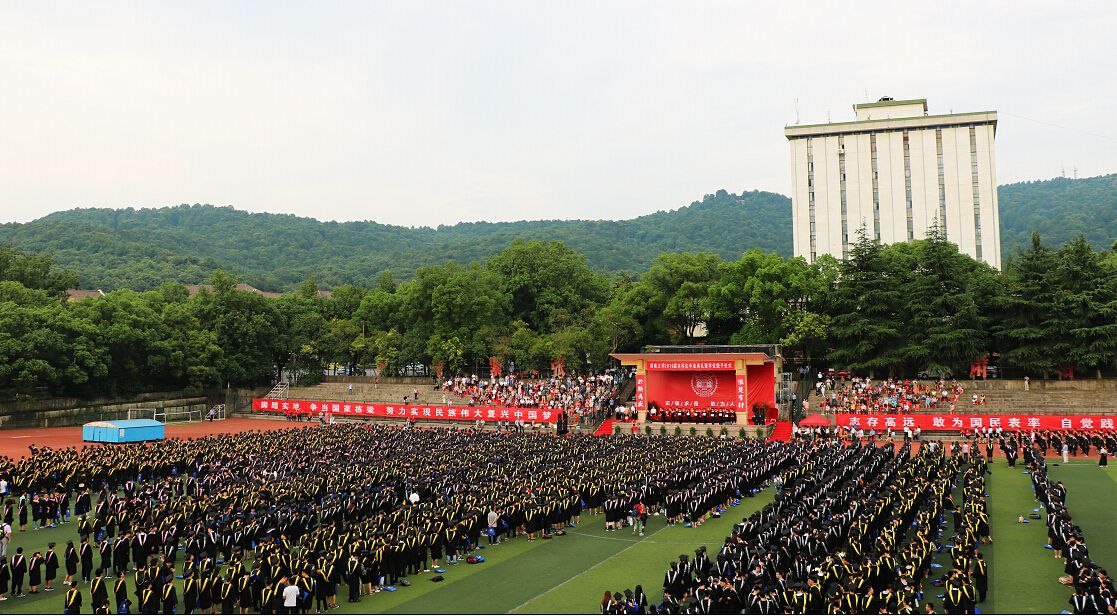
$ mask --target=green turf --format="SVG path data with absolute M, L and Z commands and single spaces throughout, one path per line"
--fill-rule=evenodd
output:
M 1049 461 L 1049 475 L 1052 480 L 1063 482 L 1067 489 L 1067 507 L 1074 521 L 1082 528 L 1091 557 L 1101 567 L 1113 573 L 1117 568 L 1117 537 L 1113 529 L 1114 514 L 1117 510 L 1117 468 L 1112 466 L 1105 468 L 1098 467 L 1096 460 L 1072 460 L 1067 466 Z
M 1007 614 L 1013 613 L 1056 614 L 1067 607 L 1070 591 L 1058 583 L 1057 578 L 1063 574 L 1063 561 L 1053 558 L 1053 552 L 1042 547 L 1047 543 L 1046 529 L 1043 520 L 1031 520 L 1029 524 L 1018 524 L 1018 518 L 1030 514 L 1039 504 L 1035 501 L 1030 477 L 1021 465 L 1009 469 L 1003 459 L 997 459 L 991 467 L 992 474 L 987 477 L 988 505 L 993 544 L 980 547 L 989 564 L 990 573 L 988 599 L 982 611 L 986 613 Z

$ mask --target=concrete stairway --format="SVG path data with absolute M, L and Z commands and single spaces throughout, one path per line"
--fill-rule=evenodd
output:
M 1005 413 L 1083 414 L 1099 414 L 1110 415 L 1117 414 L 1117 380 L 1109 379 L 1051 380 L 1045 381 L 1036 379 L 1031 381 L 1029 391 L 1024 391 L 1023 380 L 962 381 L 965 392 L 958 405 L 958 413 L 974 412 L 994 414 Z M 986 406 L 973 406 L 971 400 L 973 394 L 985 394 Z
M 292 387 L 288 394 L 289 399 L 305 400 L 344 401 L 402 404 L 404 396 L 408 396 L 408 401 L 411 402 L 414 390 L 418 389 L 420 393 L 419 402 L 425 404 L 441 404 L 444 392 L 434 391 L 431 385 L 391 384 L 386 383 L 377 385 L 364 383 L 354 383 L 351 395 L 347 383 L 324 383 L 309 387 Z M 449 404 L 463 405 L 468 403 L 468 398 L 462 398 L 449 393 L 445 393 Z

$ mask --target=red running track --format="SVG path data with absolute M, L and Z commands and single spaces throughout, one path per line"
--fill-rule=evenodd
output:
M 8 429 L 0 430 L 0 455 L 18 459 L 30 455 L 29 446 L 58 448 L 75 447 L 80 448 L 86 445 L 82 439 L 82 426 L 71 427 L 18 429 Z M 169 438 L 194 438 L 224 433 L 237 433 L 249 431 L 270 431 L 298 427 L 316 427 L 316 423 L 304 423 L 248 418 L 230 418 L 221 421 L 188 423 L 166 425 L 165 436 Z

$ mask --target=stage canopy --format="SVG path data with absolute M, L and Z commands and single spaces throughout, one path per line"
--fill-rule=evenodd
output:
M 831 425 L 831 421 L 817 414 L 813 414 L 797 423 L 801 427 L 826 427 Z

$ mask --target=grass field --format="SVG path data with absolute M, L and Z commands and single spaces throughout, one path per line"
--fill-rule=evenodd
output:
M 717 550 L 734 524 L 772 499 L 767 490 L 698 528 L 667 527 L 661 517 L 652 517 L 644 538 L 633 536 L 630 531 L 604 532 L 600 516 L 583 516 L 581 525 L 564 537 L 528 543 L 523 537 L 477 552 L 488 559 L 484 564 L 448 566 L 442 583 L 429 582 L 434 572 L 411 577 L 413 586 L 364 598 L 360 604 L 348 604 L 342 587 L 339 613 L 594 613 L 603 591 L 616 592 L 642 584 L 650 599 L 659 600 L 663 575 L 670 561 L 705 544 L 711 551 Z M 1030 480 L 1022 468 L 1008 469 L 1003 459 L 997 459 L 988 478 L 989 506 L 995 544 L 980 547 L 990 564 L 989 600 L 980 608 L 983 613 L 1057 613 L 1066 608 L 1070 591 L 1055 580 L 1062 572 L 1062 562 L 1042 547 L 1047 538 L 1042 520 L 1021 526 L 1015 520 L 1039 505 L 1033 501 Z M 1069 510 L 1084 529 L 1093 558 L 1104 566 L 1117 564 L 1117 543 L 1107 528 L 1117 507 L 1117 469 L 1101 470 L 1085 459 L 1063 466 L 1051 465 L 1051 476 L 1067 484 Z M 62 590 L 0 602 L 0 613 L 60 613 L 63 601 Z M 60 555 L 67 539 L 75 538 L 74 522 L 56 529 L 16 533 L 10 554 L 17 545 L 29 550 L 43 550 L 49 541 L 56 541 Z M 925 587 L 926 598 L 942 607 L 936 596 L 942 588 Z M 935 561 L 949 568 L 949 553 L 944 550 Z

